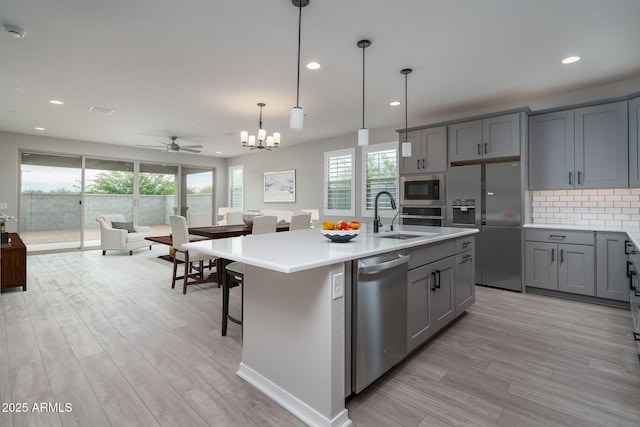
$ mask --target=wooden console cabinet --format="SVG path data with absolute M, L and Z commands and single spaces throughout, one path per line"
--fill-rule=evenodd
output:
M 22 286 L 24 292 L 27 288 L 26 276 L 26 247 L 17 233 L 10 233 L 9 235 L 11 242 L 7 244 L 0 244 L 0 293 L 7 289 Z

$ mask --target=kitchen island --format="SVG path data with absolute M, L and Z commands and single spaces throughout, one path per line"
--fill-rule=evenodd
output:
M 243 353 L 238 375 L 262 391 L 309 425 L 328 426 L 347 426 L 351 424 L 345 405 L 345 372 L 350 349 L 346 348 L 345 339 L 349 326 L 345 320 L 349 308 L 343 296 L 350 272 L 351 261 L 396 251 L 407 250 L 416 261 L 425 253 L 415 248 L 427 248 L 447 243 L 453 255 L 454 240 L 478 233 L 476 229 L 430 227 L 403 227 L 399 231 L 375 234 L 367 232 L 364 226 L 358 237 L 347 243 L 333 243 L 322 236 L 320 230 L 312 229 L 188 243 L 185 248 L 228 259 L 245 263 L 243 314 Z M 405 238 L 388 238 L 393 234 L 403 234 Z

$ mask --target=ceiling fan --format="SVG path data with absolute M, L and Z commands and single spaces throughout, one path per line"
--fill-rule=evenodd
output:
M 201 145 L 191 145 L 183 146 L 185 145 L 180 145 L 175 141 L 179 138 L 176 136 L 170 136 L 171 142 L 158 141 L 165 146 L 163 147 L 155 145 L 138 145 L 136 146 L 147 148 L 164 149 L 168 152 L 176 153 L 181 151 L 193 153 L 200 153 L 203 146 Z

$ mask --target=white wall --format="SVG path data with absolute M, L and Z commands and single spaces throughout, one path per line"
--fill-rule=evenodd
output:
M 8 209 L 2 212 L 18 217 L 20 162 L 19 154 L 20 150 L 28 150 L 60 154 L 67 154 L 80 155 L 127 160 L 134 160 L 156 163 L 179 164 L 215 168 L 215 200 L 216 206 L 226 206 L 227 188 L 227 170 L 226 159 L 207 156 L 165 152 L 124 146 L 54 138 L 43 136 L 0 132 L 0 203 L 4 202 L 8 203 Z M 8 231 L 16 231 L 16 222 L 8 222 Z
M 361 187 L 362 151 L 357 148 L 357 129 L 351 134 L 287 147 L 285 142 L 282 147 L 275 151 L 255 150 L 245 155 L 232 158 L 228 160 L 228 166 L 244 165 L 244 179 L 245 186 L 244 205 L 245 209 L 280 209 L 296 211 L 302 209 L 319 209 L 321 219 L 326 217 L 323 214 L 323 201 L 324 181 L 323 164 L 325 152 L 347 148 L 356 147 L 355 158 L 355 178 L 356 182 L 355 195 L 355 218 L 362 220 L 361 213 L 361 205 L 362 191 Z M 264 203 L 262 190 L 263 180 L 263 172 L 296 169 L 296 203 Z M 398 135 L 395 128 L 382 128 L 380 129 L 370 129 L 370 145 L 389 142 L 398 141 Z M 343 218 L 349 220 L 354 218 Z

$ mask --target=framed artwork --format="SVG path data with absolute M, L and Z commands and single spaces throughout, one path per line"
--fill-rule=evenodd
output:
M 274 172 L 263 172 L 263 187 L 264 195 L 263 202 L 269 202 L 294 203 L 295 199 L 296 186 L 295 179 L 295 170 L 291 170 Z

